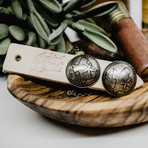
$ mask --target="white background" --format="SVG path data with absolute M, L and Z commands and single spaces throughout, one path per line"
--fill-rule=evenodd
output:
M 48 119 L 33 111 L 19 102 L 8 92 L 6 83 L 7 77 L 5 76 L 0 76 L 0 148 L 59 148 L 83 148 L 81 147 L 88 148 L 117 148 L 115 147 L 122 148 L 148 148 L 148 123 L 126 127 L 118 128 L 110 128 L 106 129 L 94 128 L 88 128 L 73 126 L 61 123 Z M 134 0 L 135 2 L 138 0 Z
M 62 123 L 57 122 L 47 118 L 35 112 L 21 103 L 8 92 L 6 83 L 7 77 L 2 75 L 0 78 L 0 148 L 59 148 L 83 148 L 81 147 L 88 148 L 117 148 L 115 147 L 122 148 L 148 148 L 148 123 L 143 124 L 117 128 L 108 128 L 104 129 L 98 128 L 88 128 L 69 125 Z
M 142 20 L 142 0 L 129 0 L 130 9 L 129 7 L 130 11 L 130 14 L 133 19 L 137 25 L 140 30 L 142 27 L 142 22 L 141 24 Z

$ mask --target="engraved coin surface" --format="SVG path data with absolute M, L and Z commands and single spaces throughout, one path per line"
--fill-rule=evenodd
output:
M 102 79 L 103 84 L 108 93 L 116 97 L 118 97 L 126 95 L 130 93 L 134 88 L 136 84 L 137 78 L 135 69 L 128 63 L 123 61 L 116 61 L 107 66 L 103 74 Z
M 100 75 L 100 68 L 99 64 L 95 58 L 89 55 L 80 55 L 75 57 L 67 64 L 66 71 L 66 75 L 68 79 L 74 86 L 79 87 L 83 87 L 81 88 L 87 87 L 92 85 L 99 79 Z

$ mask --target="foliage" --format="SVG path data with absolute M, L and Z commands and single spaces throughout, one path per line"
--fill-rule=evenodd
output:
M 50 44 L 55 46 L 55 50 L 61 52 L 65 52 L 65 43 L 64 32 L 67 27 L 69 27 L 76 31 L 94 43 L 101 48 L 111 52 L 116 52 L 117 49 L 115 44 L 109 39 L 105 31 L 94 23 L 94 22 L 88 18 L 103 16 L 109 13 L 114 10 L 117 6 L 117 2 L 111 1 L 99 4 L 90 9 L 86 11 L 82 12 L 76 11 L 82 8 L 84 8 L 89 6 L 96 2 L 96 0 L 71 0 L 65 3 L 62 3 L 62 0 L 12 0 L 8 1 L 0 0 L 0 16 L 1 20 L 0 25 L 0 67 L 2 67 L 3 60 L 9 46 L 12 42 L 21 43 L 26 45 L 35 46 L 43 48 L 47 48 Z

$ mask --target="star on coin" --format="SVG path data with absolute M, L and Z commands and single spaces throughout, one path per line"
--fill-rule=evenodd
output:
M 107 66 L 103 74 L 102 81 L 105 88 L 108 92 L 109 93 L 114 96 L 118 97 L 123 96 L 128 94 L 134 89 L 136 82 L 136 73 L 134 69 L 129 63 L 122 61 L 116 61 Z
M 100 68 L 98 63 L 92 56 L 86 55 L 82 55 L 78 56 L 72 59 L 68 64 L 66 70 L 67 77 L 70 82 L 74 85 L 78 87 L 86 87 L 91 85 L 98 80 L 98 79 L 100 75 Z

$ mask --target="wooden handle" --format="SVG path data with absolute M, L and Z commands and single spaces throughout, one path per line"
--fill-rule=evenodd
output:
M 66 94 L 67 90 L 72 89 L 70 86 L 64 86 L 61 84 L 53 83 L 39 80 L 35 80 L 30 78 L 10 74 L 7 82 L 8 89 L 11 93 L 14 96 L 21 102 L 30 108 L 48 117 L 56 120 L 62 122 L 78 125 L 90 127 L 113 127 L 124 126 L 146 122 L 148 122 L 148 92 L 147 94 L 148 87 L 148 83 L 146 83 L 140 88 L 135 90 L 130 94 L 126 96 L 118 98 L 115 98 L 104 92 L 98 91 L 92 95 L 86 96 L 68 97 Z
M 138 28 L 134 22 L 131 18 L 124 18 L 115 23 L 112 27 L 112 34 L 115 41 L 119 47 L 120 48 L 122 49 L 128 59 L 128 60 L 135 68 L 137 72 L 145 81 L 148 80 L 148 42 L 144 36 Z

